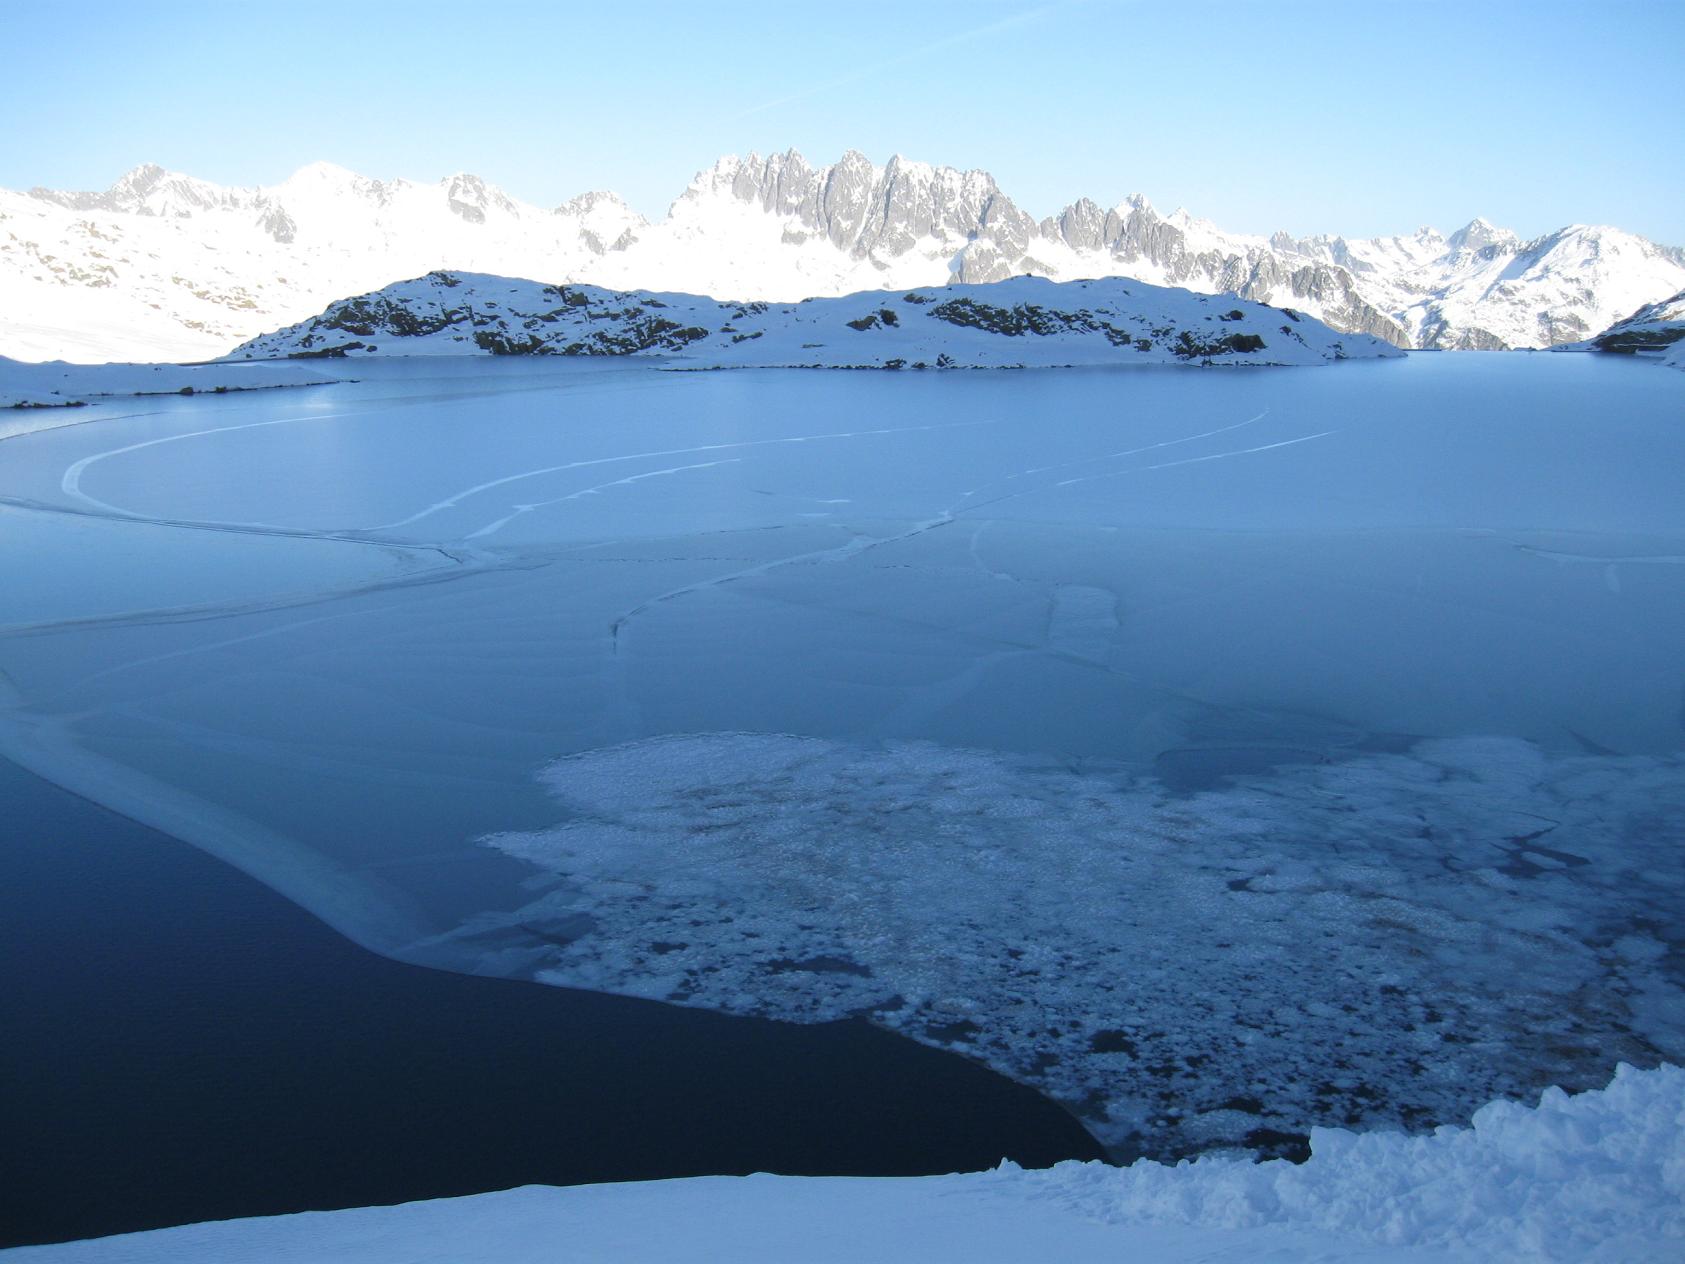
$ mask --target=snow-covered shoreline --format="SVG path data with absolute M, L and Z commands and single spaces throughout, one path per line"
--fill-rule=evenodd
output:
M 1685 1068 L 1620 1066 L 1608 1088 L 1575 1095 L 1547 1089 L 1536 1106 L 1497 1101 L 1476 1112 L 1469 1127 L 1443 1127 L 1427 1137 L 1317 1129 L 1305 1164 L 1209 1158 L 1170 1167 L 1145 1161 L 1121 1169 L 1077 1162 L 1029 1172 L 1008 1164 L 989 1172 L 926 1178 L 717 1177 L 561 1188 L 536 1186 L 453 1199 L 202 1224 L 0 1253 L 15 1264 L 216 1264 L 228 1261 L 310 1261 L 314 1264 L 400 1264 L 436 1260 L 517 1264 L 560 1261 L 965 1260 L 970 1264 L 1034 1260 L 1271 1261 L 1483 1261 L 1649 1262 L 1685 1254 Z
M 344 379 L 304 364 L 252 364 L 237 362 L 182 364 L 149 363 L 71 364 L 63 362 L 27 363 L 0 357 L 0 409 L 26 411 L 82 406 L 115 397 L 222 395 L 256 390 L 330 384 Z M 0 435 L 10 432 L 6 419 L 0 417 Z

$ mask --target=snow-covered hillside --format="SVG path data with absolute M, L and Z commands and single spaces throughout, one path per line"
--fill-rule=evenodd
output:
M 234 1259 L 332 1264 L 413 1264 L 434 1260 L 528 1264 L 566 1260 L 660 1261 L 859 1261 L 965 1260 L 974 1264 L 1026 1264 L 1030 1261 L 1291 1262 L 1586 1262 L 1643 1264 L 1685 1256 L 1685 1071 L 1672 1066 L 1642 1072 L 1623 1065 L 1607 1089 L 1571 1097 L 1548 1089 L 1535 1109 L 1503 1101 L 1477 1111 L 1469 1128 L 1444 1127 L 1428 1137 L 1318 1129 L 1303 1165 L 1213 1157 L 1171 1168 L 1145 1161 L 1124 1169 L 1076 1163 L 1030 1172 L 1008 1164 L 984 1173 L 913 1179 L 726 1177 L 557 1188 L 541 1186 L 395 1206 L 219 1222 L 8 1252 L 18 1264 L 206 1264 Z
M 1586 349 L 1631 354 L 1657 354 L 1671 367 L 1685 367 L 1685 289 L 1665 299 L 1645 305 L 1626 318 L 1610 326 L 1586 344 Z
M 0 192 L 0 353 L 22 358 L 177 360 L 218 356 L 239 342 L 320 311 L 328 302 L 437 269 L 476 271 L 622 289 L 679 290 L 739 302 L 780 302 L 874 290 L 989 282 L 1027 273 L 1062 280 L 1117 276 L 1293 307 L 1346 332 L 1368 332 L 1402 345 L 1451 348 L 1549 345 L 1583 339 L 1639 306 L 1685 287 L 1685 253 L 1612 228 L 1572 226 L 1527 243 L 1478 219 L 1447 237 L 1427 228 L 1411 236 L 1361 240 L 1234 235 L 1180 210 L 1164 216 L 1138 195 L 1108 209 L 1085 198 L 1037 222 L 988 176 L 894 158 L 880 168 L 852 150 L 834 165 L 815 168 L 794 152 L 723 159 L 698 176 L 661 221 L 651 224 L 610 193 L 587 193 L 551 210 L 530 206 L 467 174 L 425 183 L 372 180 L 327 164 L 313 164 L 272 187 L 226 188 L 152 166 L 136 168 L 105 193 Z
M 726 303 L 687 294 L 609 291 L 593 286 L 563 286 L 471 273 L 438 272 L 335 304 L 313 320 L 247 342 L 232 355 L 242 359 L 337 358 L 376 355 L 525 354 L 591 356 L 661 355 L 699 367 L 945 368 L 1091 365 L 1116 363 L 1298 365 L 1402 354 L 1390 345 L 1369 335 L 1342 335 L 1293 311 L 1117 279 L 1063 283 L 1025 276 L 988 285 L 868 293 L 788 304 Z
M 1556 347 L 1560 351 L 1594 351 L 1641 356 L 1655 359 L 1667 367 L 1685 370 L 1685 289 L 1666 298 L 1644 305 L 1627 317 L 1611 325 L 1593 338 Z

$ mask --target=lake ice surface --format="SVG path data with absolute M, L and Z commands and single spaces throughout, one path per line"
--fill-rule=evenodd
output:
M 985 1062 L 1066 1102 L 1116 1154 L 1176 1155 L 1230 1144 L 1278 1145 L 1315 1124 L 1427 1126 L 1506 1094 L 1604 1083 L 1615 1062 L 1684 1058 L 1685 394 L 1650 366 L 1587 356 L 1425 355 L 1316 370 L 672 374 L 647 365 L 516 362 L 359 364 L 360 382 L 251 396 L 104 405 L 0 442 L 0 754 L 244 867 L 369 946 L 409 960 L 806 1021 L 854 1013 Z

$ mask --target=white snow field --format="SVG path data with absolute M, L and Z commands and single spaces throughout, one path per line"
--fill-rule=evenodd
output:
M 659 365 L 522 358 L 368 359 L 356 383 L 89 405 L 68 424 L 0 440 L 0 752 L 82 794 L 226 857 L 370 947 L 409 960 L 801 1021 L 856 1014 L 1039 1087 L 1072 1110 L 1117 1157 L 1171 1158 L 1228 1148 L 1291 1155 L 1314 1126 L 1431 1128 L 1500 1098 L 1602 1086 L 1616 1064 L 1685 1059 L 1682 687 L 1685 683 L 1685 431 L 1678 377 L 1622 356 L 1420 356 L 1317 369 L 1138 369 L 936 373 L 662 372 Z
M 790 1261 L 826 1262 L 963 1260 L 971 1264 L 1026 1264 L 1040 1260 L 1261 1264 L 1559 1261 L 1581 1264 L 1648 1264 L 1685 1255 L 1685 1071 L 1673 1066 L 1641 1072 L 1623 1065 L 1607 1089 L 1570 1097 L 1552 1088 L 1532 1108 L 1501 1101 L 1478 1110 L 1470 1127 L 1444 1126 L 1428 1137 L 1318 1129 L 1304 1164 L 1214 1158 L 1168 1167 L 1144 1160 L 1124 1169 L 1072 1162 L 1040 1172 L 1005 1165 L 992 1172 L 913 1179 L 727 1177 L 559 1188 L 536 1186 L 455 1199 L 204 1224 L 2 1253 L 19 1264 L 204 1264 L 247 1261 L 353 1264 L 615 1262 Z

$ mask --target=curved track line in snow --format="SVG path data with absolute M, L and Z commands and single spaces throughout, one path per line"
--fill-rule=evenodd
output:
M 334 420 L 384 411 L 379 407 L 332 412 L 328 411 L 204 429 L 137 442 L 84 457 L 72 463 L 61 476 L 60 487 L 66 495 L 90 507 L 88 511 L 5 498 L 6 502 L 47 512 L 60 512 L 190 530 L 218 531 L 304 539 L 337 541 L 368 546 L 435 551 L 454 561 L 460 560 L 443 547 L 394 541 L 370 540 L 343 530 L 320 530 L 259 522 L 206 519 L 176 519 L 142 513 L 96 498 L 80 488 L 85 471 L 103 460 L 152 446 L 244 430 L 313 421 Z
M 955 521 L 958 515 L 1038 492 L 1100 478 L 1115 477 L 1288 447 L 1339 432 L 1332 430 L 1264 445 L 1064 481 L 1053 485 L 1029 488 L 970 505 L 956 503 L 901 533 L 880 538 L 856 537 L 843 545 L 775 560 L 689 584 L 648 599 L 619 615 L 610 626 L 611 640 L 618 655 L 621 633 L 631 620 L 656 605 L 698 592 L 803 562 L 840 561 L 881 546 L 904 541 Z M 1235 429 L 1253 423 L 1269 413 L 1267 409 L 1253 418 L 1212 431 L 1146 446 L 1132 451 L 1149 451 Z
M 1064 487 L 1087 482 L 1223 459 L 1297 445 L 1341 432 L 1340 427 L 1330 430 L 1263 445 L 1174 461 L 1070 479 L 1055 483 L 1053 487 Z
M 1685 565 L 1685 555 L 1654 554 L 1608 555 L 1583 554 L 1542 548 L 1517 542 L 1514 546 L 1519 551 L 1558 562 L 1571 562 L 1607 565 L 1647 564 L 1658 565 Z
M 1258 422 L 1268 416 L 1272 410 L 1267 409 L 1243 421 L 1202 432 L 1121 451 L 1080 458 L 1027 469 L 995 481 L 1002 484 L 1021 478 L 1054 470 L 1106 460 L 1122 458 L 1167 447 L 1175 446 L 1230 432 Z M 982 487 L 964 493 L 964 498 L 975 495 L 995 484 L 986 484 Z
M 709 444 L 673 449 L 641 452 L 578 460 L 507 475 L 468 487 L 405 518 L 362 529 L 369 532 L 392 530 L 411 525 L 433 514 L 456 506 L 472 496 L 526 479 L 576 469 L 627 461 L 833 440 L 924 432 L 999 424 L 994 419 L 816 434 Z
M 550 500 L 514 505 L 512 512 L 469 534 L 463 539 L 474 540 L 492 535 L 517 518 L 531 511 L 597 494 L 611 488 L 631 485 L 648 479 L 741 462 L 742 458 L 727 458 L 719 460 L 650 471 L 599 484 Z
M 66 495 L 123 517 L 141 518 L 145 516 L 98 499 L 80 490 L 81 478 L 88 468 L 103 460 L 150 447 L 218 434 L 308 421 L 332 419 L 352 415 L 348 413 L 321 412 L 307 415 L 279 418 L 188 432 L 141 441 L 87 456 L 72 463 L 61 476 L 61 489 Z M 241 523 L 242 526 L 263 526 L 268 524 Z

